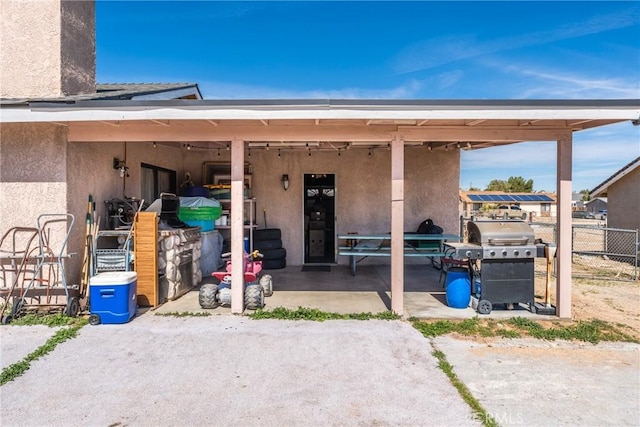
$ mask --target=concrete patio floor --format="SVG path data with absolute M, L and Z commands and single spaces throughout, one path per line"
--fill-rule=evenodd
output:
M 390 291 L 390 265 L 358 265 L 357 274 L 353 277 L 347 265 L 333 265 L 330 272 L 302 272 L 302 266 L 289 266 L 283 269 L 273 270 L 265 270 L 263 274 L 270 274 L 273 279 L 273 296 L 265 298 L 265 310 L 281 307 L 292 309 L 300 307 L 319 309 L 326 312 L 345 313 L 359 313 L 366 312 L 377 313 L 389 310 L 391 306 Z M 404 317 L 440 319 L 463 319 L 478 316 L 477 312 L 470 307 L 460 309 L 447 306 L 445 290 L 440 281 L 440 271 L 429 265 L 414 265 L 405 265 Z M 230 314 L 230 307 L 220 306 L 214 309 L 201 309 L 198 300 L 198 288 L 194 288 L 177 299 L 165 303 L 153 310 L 157 313 L 184 312 L 209 312 L 213 314 Z M 521 304 L 513 310 L 507 310 L 498 305 L 490 314 L 482 317 L 496 318 L 525 317 L 543 317 L 547 320 L 553 316 L 542 316 L 531 313 L 525 305 Z

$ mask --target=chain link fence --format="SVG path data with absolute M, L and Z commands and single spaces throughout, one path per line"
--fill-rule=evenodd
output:
M 609 228 L 597 225 L 572 224 L 572 277 L 599 278 L 611 280 L 638 280 L 640 264 L 640 247 L 638 230 L 632 230 Z M 556 223 L 548 222 L 529 222 L 535 233 L 535 238 L 547 243 L 557 243 Z M 460 222 L 460 234 L 467 242 L 467 222 L 474 219 L 461 217 Z M 536 273 L 543 273 L 546 269 L 546 263 L 536 260 Z

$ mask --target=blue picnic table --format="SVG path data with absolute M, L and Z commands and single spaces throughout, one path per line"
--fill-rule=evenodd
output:
M 349 265 L 353 276 L 356 276 L 356 264 L 370 256 L 391 256 L 391 248 L 390 246 L 391 234 L 340 234 L 337 239 L 344 241 L 345 244 L 339 246 L 339 255 L 344 256 L 349 256 Z M 428 257 L 435 267 L 435 260 L 445 256 L 443 243 L 449 241 L 461 241 L 460 236 L 452 234 L 426 234 L 404 233 L 404 257 Z

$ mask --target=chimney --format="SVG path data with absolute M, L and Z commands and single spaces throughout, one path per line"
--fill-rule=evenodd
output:
M 69 95 L 95 93 L 95 1 L 49 0 L 1 0 L 0 5 L 0 98 L 54 98 Z

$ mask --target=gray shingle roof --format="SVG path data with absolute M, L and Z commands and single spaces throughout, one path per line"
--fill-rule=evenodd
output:
M 186 99 L 203 99 L 197 84 L 191 83 L 111 83 L 109 84 L 96 84 L 96 93 L 82 94 L 48 98 L 32 98 L 0 99 L 0 103 L 8 105 L 11 104 L 24 104 L 40 102 L 67 102 L 72 103 L 80 101 L 101 100 L 163 100 Z
M 590 193 L 591 197 L 601 196 L 606 194 L 610 185 L 634 169 L 640 166 L 640 157 L 637 157 L 612 175 L 594 188 Z

